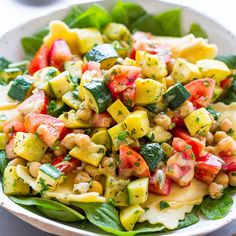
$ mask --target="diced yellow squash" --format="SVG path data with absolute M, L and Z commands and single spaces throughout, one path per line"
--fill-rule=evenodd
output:
M 133 143 L 134 141 L 130 136 L 124 126 L 123 123 L 120 123 L 116 125 L 109 129 L 108 128 L 108 132 L 112 141 L 113 147 L 115 151 L 119 150 L 120 145 L 123 144 L 128 145 Z
M 137 66 L 137 65 L 136 61 L 128 57 L 126 57 L 123 62 L 124 65 L 129 66 Z
M 135 59 L 138 65 L 142 68 L 142 72 L 143 76 L 148 77 L 155 80 L 159 80 L 159 79 L 164 77 L 167 76 L 168 72 L 167 71 L 167 67 L 165 62 L 162 58 L 157 56 L 158 55 L 152 55 L 143 51 L 137 51 L 135 57 Z
M 0 110 L 6 110 L 16 108 L 19 103 L 18 101 L 14 100 L 10 97 L 8 96 L 8 92 L 10 88 L 10 84 L 6 86 L 4 86 L 0 85 Z
M 224 90 L 219 86 L 217 85 L 215 85 L 213 95 L 211 101 L 212 102 L 214 102 L 220 97 Z
M 28 184 L 24 183 L 22 179 L 18 177 L 16 170 L 16 166 L 9 166 L 5 168 L 4 172 L 3 181 L 3 185 L 4 193 L 8 195 L 26 196 L 27 195 L 30 193 L 30 188 Z
M 152 79 L 144 79 L 138 78 L 135 82 L 136 87 L 136 91 L 135 104 L 138 105 L 145 105 L 158 102 L 162 100 L 162 96 L 164 92 L 164 85 L 159 82 Z
M 165 142 L 171 139 L 172 136 L 170 132 L 166 131 L 162 126 L 156 126 L 149 131 L 151 132 L 148 132 L 147 136 L 151 141 L 160 143 Z
M 91 138 L 91 141 L 95 143 L 96 144 L 104 145 L 107 148 L 105 149 L 110 149 L 111 147 L 111 141 L 110 137 L 106 128 L 97 128 L 93 130 Z
M 101 161 L 104 156 L 105 156 L 106 150 L 105 146 L 101 145 L 98 145 L 94 143 L 91 143 L 91 145 L 84 147 L 78 147 L 78 146 L 72 149 L 69 153 L 72 156 L 84 162 L 92 165 L 97 167 Z
M 39 137 L 36 135 L 31 133 L 17 132 L 15 137 L 14 140 L 14 152 L 19 156 L 28 161 L 40 161 L 44 154 L 47 149 L 47 145 L 41 141 Z
M 64 122 L 66 127 L 69 128 L 73 129 L 80 128 L 87 128 L 91 127 L 91 120 L 85 121 L 82 120 L 78 118 L 77 114 L 76 114 L 75 110 L 71 110 L 68 112 L 66 112 L 59 116 L 58 119 Z
M 118 98 L 113 104 L 109 106 L 107 110 L 108 112 L 117 123 L 122 122 L 126 117 L 126 116 L 130 114 L 129 110 L 126 107 Z M 137 95 L 137 91 L 136 89 L 136 93 Z
M 140 138 L 146 135 L 150 130 L 149 121 L 148 117 L 147 112 L 142 110 L 139 110 L 132 113 L 128 116 L 126 118 L 123 122 L 129 133 L 133 138 Z
M 174 78 L 175 82 L 186 83 L 190 82 L 191 81 L 196 78 L 201 78 L 202 76 L 200 71 L 199 70 L 197 65 L 191 63 L 186 61 L 185 59 L 179 58 L 175 60 L 174 66 L 171 75 Z
M 200 108 L 190 113 L 184 120 L 184 122 L 191 136 L 197 135 L 206 136 L 208 133 L 212 124 L 212 121 L 206 109 L 204 108 Z
M 141 208 L 138 204 L 134 204 L 136 205 L 132 205 L 122 210 L 121 209 L 120 216 L 120 220 L 124 228 L 128 231 L 132 231 L 135 225 L 139 218 L 145 211 L 145 210 Z
M 77 110 L 79 107 L 81 103 L 81 101 L 77 98 L 75 97 L 73 93 L 76 91 L 69 91 L 62 96 L 62 101 L 67 105 L 73 109 Z
M 5 150 L 6 144 L 8 143 L 8 139 L 6 135 L 4 133 L 0 133 L 0 150 Z
M 231 74 L 231 72 L 229 68 L 228 68 L 226 64 L 218 60 L 210 59 L 205 59 L 197 61 L 197 65 L 203 76 L 204 77 L 215 79 L 218 83 L 223 80 Z

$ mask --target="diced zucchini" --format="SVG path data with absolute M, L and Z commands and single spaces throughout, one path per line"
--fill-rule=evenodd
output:
M 148 116 L 146 111 L 140 110 L 130 113 L 123 122 L 129 133 L 133 138 L 140 138 L 144 136 L 148 133 L 150 129 Z
M 4 83 L 8 83 L 9 81 L 14 79 L 18 76 L 23 74 L 23 71 L 21 69 L 17 68 L 8 68 L 4 69 L 4 70 L 0 72 L 0 76 Z
M 62 172 L 58 169 L 52 165 L 48 163 L 44 163 L 46 164 L 41 165 L 38 173 L 37 180 L 36 180 L 38 187 L 42 190 L 40 191 L 54 190 L 58 184 L 61 184 L 64 180 L 64 176 Z
M 73 91 L 69 91 L 62 96 L 62 101 L 67 105 L 73 109 L 78 110 L 79 107 L 81 103 L 81 100 L 79 99 L 78 92 L 79 91 L 75 90 Z
M 136 91 L 135 104 L 138 105 L 145 105 L 158 102 L 161 101 L 163 93 L 164 93 L 164 85 L 159 82 L 152 79 L 144 79 L 138 78 L 135 82 L 136 87 Z
M 149 143 L 141 146 L 140 154 L 142 155 L 148 165 L 150 170 L 153 171 L 155 170 L 159 162 L 164 161 L 166 158 L 166 156 L 162 148 L 159 143 Z
M 3 181 L 3 185 L 4 193 L 8 195 L 26 196 L 27 195 L 30 193 L 30 188 L 28 184 L 24 183 L 22 179 L 18 177 L 17 173 L 16 172 L 16 166 L 9 166 L 5 168 L 4 172 Z
M 113 40 L 117 40 L 119 41 L 124 40 L 128 42 L 129 42 L 130 38 L 130 32 L 126 26 L 122 24 L 112 22 L 108 24 L 103 28 L 103 29 L 102 33 L 107 36 L 110 40 L 115 41 Z
M 53 93 L 56 98 L 60 98 L 67 92 L 73 89 L 73 84 L 71 80 L 70 75 L 68 71 L 65 71 L 50 80 L 49 83 L 51 89 Z
M 101 68 L 104 69 L 108 69 L 114 65 L 116 63 L 118 56 L 117 52 L 111 44 L 104 44 L 96 46 L 89 51 L 86 55 L 86 59 L 89 61 L 93 61 L 98 62 L 101 64 Z
M 104 195 L 106 199 L 106 201 L 112 200 L 116 206 L 128 206 L 128 196 L 127 185 L 129 184 L 129 180 L 117 178 L 109 175 L 106 178 L 105 192 Z
M 31 91 L 33 83 L 32 78 L 29 76 L 25 75 L 21 75 L 11 82 L 10 88 L 8 92 L 8 96 L 11 97 L 11 98 L 19 101 L 23 101 Z
M 93 80 L 89 82 L 84 84 L 83 89 L 83 90 L 85 97 L 86 104 L 93 110 L 97 113 L 101 113 L 106 111 L 109 106 L 112 102 L 112 95 L 106 85 L 102 80 Z
M 82 75 L 82 69 L 83 61 L 81 60 L 77 60 L 79 61 L 66 61 L 64 64 L 64 66 L 65 70 L 69 72 L 73 78 L 75 78 L 77 82 L 79 81 Z
M 163 96 L 164 101 L 167 106 L 172 110 L 176 109 L 177 108 L 185 102 L 191 95 L 183 85 L 179 83 L 177 83 L 169 88 Z
M 160 80 L 159 79 L 164 77 L 167 76 L 168 72 L 167 71 L 167 67 L 165 62 L 162 58 L 157 56 L 158 55 L 152 55 L 144 51 L 137 51 L 135 57 L 135 59 L 138 65 L 142 68 L 142 72 L 143 76 L 156 80 Z
M 196 78 L 201 78 L 202 76 L 201 72 L 199 70 L 197 65 L 191 63 L 186 61 L 186 60 L 181 58 L 177 58 L 174 64 L 174 66 L 171 75 L 174 79 L 176 82 L 183 83 L 187 83 L 191 81 Z
M 218 83 L 229 76 L 231 73 L 230 69 L 228 68 L 226 64 L 221 61 L 212 59 L 205 59 L 197 61 L 197 65 L 202 74 L 204 78 L 210 78 L 215 79 L 217 83 Z
M 79 119 L 75 111 L 76 110 L 71 110 L 71 111 L 63 113 L 62 115 L 58 117 L 58 119 L 64 122 L 66 127 L 69 128 L 73 129 L 80 128 L 87 128 L 91 127 L 91 120 L 87 121 L 82 121 L 84 120 Z
M 72 156 L 84 162 L 92 165 L 97 167 L 101 161 L 104 156 L 105 156 L 106 150 L 105 146 L 101 145 L 98 145 L 94 143 L 91 143 L 91 145 L 84 147 L 76 147 L 72 149 L 69 153 Z
M 164 102 L 162 101 L 155 103 L 146 105 L 145 108 L 150 112 L 156 113 L 156 114 L 160 113 L 160 112 L 165 110 L 166 108 L 166 106 Z
M 19 156 L 28 161 L 40 161 L 44 154 L 47 148 L 47 147 L 39 138 L 39 137 L 31 133 L 17 132 L 15 137 L 14 140 L 14 152 Z
M 123 62 L 124 65 L 131 66 L 138 66 L 135 60 L 132 59 L 128 57 L 126 57 Z
M 220 86 L 216 85 L 215 84 L 213 95 L 211 101 L 212 103 L 217 101 L 219 99 L 223 92 L 224 91 Z
M 28 60 L 24 60 L 22 61 L 11 63 L 8 65 L 8 68 L 18 68 L 22 70 L 23 71 L 25 71 L 30 63 L 30 61 Z
M 200 108 L 190 113 L 184 120 L 184 122 L 191 136 L 197 135 L 206 136 L 208 133 L 212 124 L 212 121 L 206 109 L 204 108 Z
M 82 28 L 84 29 L 80 29 L 76 30 L 78 41 L 78 48 L 80 53 L 83 54 L 84 54 L 90 51 L 94 46 L 102 44 L 103 42 L 102 36 L 100 32 L 95 28 Z
M 170 132 L 166 131 L 162 126 L 157 126 L 151 129 L 151 130 L 147 135 L 147 136 L 151 141 L 160 143 L 165 142 L 171 139 L 172 136 Z
M 106 128 L 97 128 L 93 130 L 91 138 L 91 141 L 95 143 L 96 144 L 104 145 L 107 148 L 105 149 L 110 149 L 111 147 L 111 141 L 110 137 Z
M 114 48 L 118 54 L 119 56 L 124 58 L 127 57 L 129 49 L 129 47 L 128 43 L 127 43 L 124 41 L 118 42 L 120 41 L 113 41 L 111 44 Z
M 0 133 L 0 150 L 5 150 L 6 144 L 8 143 L 8 139 L 6 135 L 4 133 Z
M 126 116 L 130 114 L 129 110 L 126 107 L 118 98 L 113 104 L 109 106 L 107 110 L 108 112 L 117 123 L 122 122 L 126 117 Z
M 63 112 L 68 111 L 68 107 L 62 100 L 58 100 L 56 101 L 52 100 L 48 103 L 47 108 L 47 114 L 51 115 L 52 116 L 56 117 L 60 116 Z
M 132 231 L 135 225 L 139 218 L 145 211 L 145 210 L 141 208 L 138 204 L 134 204 L 136 205 L 133 205 L 121 210 L 120 215 L 120 220 L 124 228 L 128 231 Z

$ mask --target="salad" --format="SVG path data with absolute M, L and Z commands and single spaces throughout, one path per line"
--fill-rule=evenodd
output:
M 193 23 L 188 33 L 183 36 L 181 26 L 181 9 L 177 8 L 157 15 L 150 15 L 142 7 L 135 3 L 118 1 L 110 13 L 100 5 L 94 4 L 84 11 L 74 6 L 63 21 L 55 20 L 34 35 L 22 39 L 22 45 L 25 52 L 25 60 L 20 62 L 11 62 L 4 58 L 0 58 L 0 151 L 0 168 L 3 190 L 14 202 L 53 219 L 69 223 L 74 221 L 78 227 L 98 232 L 107 232 L 117 235 L 133 235 L 141 233 L 160 232 L 187 227 L 198 222 L 200 214 L 211 220 L 223 218 L 228 214 L 233 203 L 232 195 L 235 191 L 236 181 L 236 123 L 234 119 L 236 110 L 236 55 L 217 56 L 217 46 L 208 42 L 206 33 L 197 23 Z

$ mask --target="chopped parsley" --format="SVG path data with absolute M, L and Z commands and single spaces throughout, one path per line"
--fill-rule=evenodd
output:
M 227 132 L 227 133 L 229 136 L 233 136 L 234 135 L 234 131 L 231 127 Z
M 70 161 L 72 157 L 71 155 L 67 155 L 64 159 L 64 161 Z
M 128 133 L 128 131 L 126 130 L 122 132 L 118 135 L 117 139 L 118 138 L 121 142 L 122 141 L 127 137 Z
M 160 210 L 162 210 L 170 207 L 171 206 L 167 203 L 169 202 L 164 201 L 160 201 L 159 206 L 160 204 Z

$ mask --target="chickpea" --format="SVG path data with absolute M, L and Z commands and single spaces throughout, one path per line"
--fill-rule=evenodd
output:
M 66 154 L 67 152 L 67 150 L 63 145 L 59 144 L 57 149 L 53 151 L 53 152 L 55 156 L 61 156 Z
M 209 194 L 212 199 L 220 199 L 218 198 L 222 197 L 224 189 L 223 185 L 215 183 L 216 182 L 212 182 L 208 187 Z
M 153 119 L 156 124 L 163 127 L 166 130 L 170 129 L 171 124 L 172 122 L 170 117 L 165 114 L 159 114 L 155 116 L 154 119 Z
M 194 109 L 193 104 L 189 101 L 188 100 L 186 101 L 181 105 L 179 109 L 180 113 L 181 118 L 182 117 L 185 117 L 189 115 L 193 110 L 194 112 Z
M 229 185 L 232 186 L 236 187 L 236 172 L 232 172 L 234 171 L 228 173 L 229 179 Z
M 236 144 L 233 138 L 229 136 L 226 137 L 219 142 L 218 141 L 217 148 L 218 152 L 224 151 L 228 151 L 233 153 L 234 152 L 236 148 Z
M 217 131 L 216 133 L 215 131 L 214 138 L 214 142 L 217 143 L 219 142 L 226 137 L 227 137 L 227 134 L 223 131 Z
M 116 174 L 116 170 L 117 164 L 115 159 L 111 157 L 104 157 L 101 163 L 101 164 L 104 169 L 103 171 L 106 172 L 103 174 L 109 174 L 113 176 L 117 175 Z
M 141 106 L 135 106 L 133 110 L 134 111 L 142 110 L 147 112 L 149 111 L 145 108 Z
M 76 175 L 74 179 L 74 183 L 77 184 L 83 182 L 87 182 L 91 181 L 91 176 L 90 178 L 89 174 L 84 171 L 80 170 Z
M 80 147 L 86 147 L 90 146 L 91 142 L 91 140 L 89 136 L 85 134 L 77 134 L 75 137 L 75 144 Z
M 92 110 L 83 102 L 83 104 L 82 102 L 78 111 L 76 113 L 79 119 L 86 121 L 90 119 L 92 114 Z
M 210 132 L 215 133 L 217 130 L 219 126 L 218 122 L 213 119 L 212 122 L 211 129 L 210 127 Z M 211 117 L 211 116 L 210 115 L 210 117 Z
M 52 161 L 52 155 L 48 153 L 46 153 L 40 161 L 41 164 L 47 163 L 51 163 Z
M 9 162 L 7 166 L 15 166 L 20 165 L 25 166 L 27 164 L 26 160 L 25 160 L 22 158 L 18 157 L 14 159 Z
M 223 185 L 224 188 L 227 188 L 229 183 L 229 178 L 227 174 L 222 172 L 221 172 L 216 176 L 215 181 L 218 185 L 219 184 Z
M 232 129 L 232 122 L 228 119 L 224 119 L 220 124 L 220 130 L 227 132 L 231 129 Z
M 212 145 L 213 141 L 214 141 L 214 137 L 212 133 L 210 132 L 208 132 L 206 141 L 207 145 Z
M 66 148 L 70 150 L 74 148 L 76 146 L 75 141 L 76 134 L 74 133 L 69 133 L 71 134 L 67 134 L 63 139 L 61 142 L 62 145 Z
M 39 162 L 29 162 L 28 165 L 30 175 L 35 178 L 38 176 L 38 172 L 41 165 L 41 163 Z
M 212 146 L 207 146 L 205 149 L 207 152 L 214 153 L 215 148 Z
M 103 188 L 100 182 L 96 181 L 92 181 L 90 184 L 90 188 L 89 188 L 88 192 L 96 192 L 100 194 L 98 195 L 102 195 L 103 191 Z
M 84 167 L 84 171 L 86 172 L 91 176 L 95 178 L 101 175 L 100 174 L 99 168 L 98 168 L 94 166 L 89 164 L 85 164 Z
M 172 72 L 174 64 L 175 64 L 175 59 L 173 58 L 172 57 L 168 63 L 167 62 L 167 66 L 168 74 L 170 74 Z
M 82 194 L 87 193 L 90 188 L 90 183 L 86 182 L 81 182 L 77 184 L 74 184 L 74 188 L 73 190 L 74 192 L 77 191 L 81 193 Z

